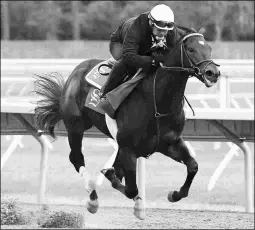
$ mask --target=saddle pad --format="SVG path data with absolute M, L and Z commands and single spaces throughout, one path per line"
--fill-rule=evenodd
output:
M 89 91 L 88 95 L 86 99 L 85 106 L 104 115 L 106 113 L 100 108 L 102 107 L 98 106 L 100 101 L 99 96 L 100 89 L 96 89 L 93 85 Z
M 101 113 L 103 114 L 107 113 L 108 115 L 112 114 L 113 111 L 116 111 L 119 106 L 122 102 L 132 91 L 136 86 L 141 79 L 146 75 L 142 73 L 141 74 L 141 69 L 139 69 L 132 79 L 129 80 L 123 83 L 116 88 L 109 92 L 108 92 L 106 96 L 108 100 L 107 100 L 102 104 L 100 101 L 99 97 L 100 89 L 96 89 L 93 85 L 89 92 L 85 103 L 85 106 L 91 109 Z
M 95 87 L 99 89 L 103 86 L 108 78 L 108 76 L 103 75 L 99 74 L 101 73 L 108 73 L 112 70 L 110 68 L 106 66 L 102 66 L 100 69 L 100 73 L 99 72 L 98 71 L 98 67 L 103 64 L 109 64 L 108 60 L 107 60 L 105 61 L 104 61 L 95 66 L 86 76 L 85 79 L 88 83 Z

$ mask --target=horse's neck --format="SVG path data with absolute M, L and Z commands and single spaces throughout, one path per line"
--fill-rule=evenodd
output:
M 165 70 L 165 74 L 161 75 L 156 80 L 156 88 L 155 92 L 157 108 L 159 113 L 165 113 L 174 112 L 174 111 L 179 109 L 182 103 L 183 98 L 188 78 L 187 76 L 184 76 L 177 72 L 171 72 L 173 73 L 167 72 Z
M 183 74 L 183 72 L 178 72 L 163 70 L 161 68 L 157 74 L 156 85 L 156 90 L 155 94 L 156 96 L 156 101 L 157 107 L 160 113 L 170 113 L 175 111 L 179 109 L 182 104 L 182 102 L 188 78 L 188 76 Z M 182 63 L 180 54 L 181 52 L 181 47 L 177 46 L 168 52 L 170 52 L 169 60 L 168 58 L 167 62 L 167 66 L 176 67 L 181 67 Z M 176 43 L 181 39 L 181 34 L 178 32 L 176 35 Z

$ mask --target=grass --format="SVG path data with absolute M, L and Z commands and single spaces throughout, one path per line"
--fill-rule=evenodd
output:
M 23 211 L 18 205 L 18 201 L 17 199 L 7 198 L 5 195 L 3 198 L 1 194 L 1 225 L 22 225 L 29 224 L 31 221 L 31 213 L 23 212 Z
M 51 208 L 47 205 L 43 205 L 40 210 L 40 214 L 37 221 L 38 225 L 43 228 L 81 228 L 85 226 L 85 220 L 82 214 L 78 213 L 79 212 L 63 211 L 54 211 L 49 209 Z
M 105 59 L 110 57 L 109 46 L 108 41 L 1 41 L 1 58 L 75 58 L 79 59 L 96 58 L 105 58 Z M 212 59 L 254 59 L 254 42 L 208 42 L 212 47 Z
M 244 168 L 244 158 L 242 154 L 234 157 L 227 167 L 218 181 L 214 189 L 210 192 L 207 191 L 207 186 L 214 171 L 229 149 L 223 144 L 221 148 L 217 150 L 213 150 L 213 143 L 199 143 L 197 142 L 193 144 L 197 154 L 196 158 L 199 165 L 199 171 L 191 187 L 189 197 L 178 202 L 171 204 L 167 202 L 167 195 L 169 191 L 179 189 L 184 182 L 186 175 L 186 167 L 158 153 L 156 153 L 146 160 L 146 206 L 154 208 L 177 208 L 190 207 L 196 208 L 210 205 L 222 210 L 244 211 L 245 199 Z M 9 159 L 1 172 L 1 194 L 7 194 L 12 197 L 17 197 L 24 202 L 32 203 L 36 203 L 39 184 L 40 145 L 30 136 L 23 137 L 24 149 L 19 148 L 15 152 Z M 60 137 L 54 144 L 54 149 L 49 156 L 46 193 L 46 201 L 50 203 L 81 204 L 87 197 L 82 180 L 75 170 L 73 166 L 69 161 L 69 148 L 65 138 Z M 91 173 L 93 178 L 96 179 L 100 170 L 113 152 L 113 148 L 107 144 L 106 140 L 88 139 L 84 138 L 85 164 Z M 117 191 L 111 188 L 110 183 L 104 180 L 98 191 L 101 206 L 133 207 L 133 202 L 127 199 Z M 5 152 L 9 144 L 1 135 L 2 140 L 1 153 Z M 253 150 L 255 145 L 249 144 Z
M 8 196 L 2 196 L 1 205 L 1 225 L 16 226 L 22 226 L 33 225 L 37 225 L 42 228 L 81 228 L 85 226 L 85 220 L 84 216 L 76 211 L 72 210 L 62 211 L 64 210 L 58 210 L 55 208 L 49 207 L 49 205 L 44 205 L 37 207 L 34 209 L 28 209 L 24 207 L 18 199 L 8 198 Z

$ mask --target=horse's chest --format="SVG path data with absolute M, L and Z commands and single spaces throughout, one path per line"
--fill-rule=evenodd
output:
M 174 142 L 180 137 L 182 132 L 184 128 L 185 120 L 185 118 L 183 110 L 182 110 L 180 114 L 170 119 L 168 120 L 170 121 L 165 120 L 164 122 L 160 122 L 160 119 L 157 123 L 157 132 L 158 138 L 162 141 L 166 142 L 166 143 L 170 144 Z

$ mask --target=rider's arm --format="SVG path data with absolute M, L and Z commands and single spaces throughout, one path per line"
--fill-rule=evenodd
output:
M 130 26 L 126 34 L 123 44 L 123 52 L 122 56 L 123 60 L 128 66 L 137 68 L 148 69 L 152 66 L 152 61 L 153 61 L 152 57 L 148 56 L 146 56 L 138 55 L 138 51 L 142 37 L 141 30 L 142 25 L 143 27 L 141 20 L 143 19 L 139 16 Z

